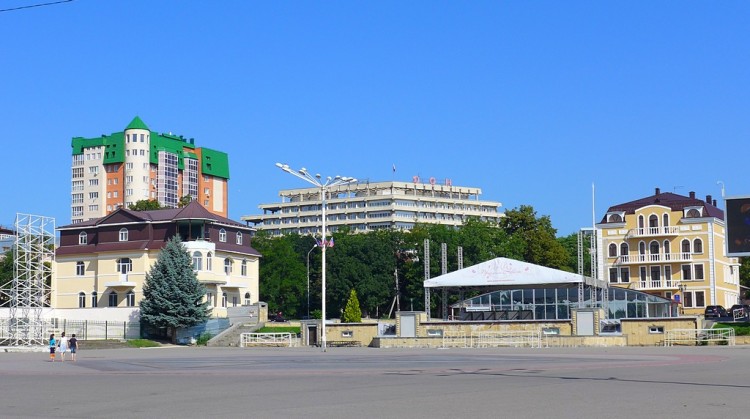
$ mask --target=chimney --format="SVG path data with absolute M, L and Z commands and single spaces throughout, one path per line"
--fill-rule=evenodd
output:
M 660 188 L 656 187 L 658 188 L 655 188 L 655 195 L 659 195 L 660 193 Z
M 694 191 L 690 191 L 689 193 L 689 197 L 692 199 L 695 199 L 695 193 Z
M 712 197 L 711 195 L 707 195 L 706 198 L 706 203 L 708 203 L 710 205 L 712 202 Z
M 717 207 L 717 202 L 714 198 L 712 205 L 716 207 Z

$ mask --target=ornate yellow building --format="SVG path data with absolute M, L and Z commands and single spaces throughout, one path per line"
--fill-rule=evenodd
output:
M 60 227 L 60 245 L 56 252 L 56 275 L 54 279 L 52 307 L 59 308 L 137 307 L 141 299 L 146 274 L 157 259 L 161 249 L 169 238 L 179 235 L 193 260 L 193 266 L 198 278 L 207 288 L 206 298 L 212 307 L 212 316 L 224 317 L 228 308 L 257 303 L 259 288 L 259 253 L 251 247 L 250 240 L 253 229 L 244 225 L 208 211 L 195 200 L 185 207 L 148 211 L 133 211 L 121 208 L 106 217 Z
M 727 308 L 738 302 L 740 294 L 739 281 L 739 261 L 726 256 L 724 212 L 718 208 L 710 195 L 704 200 L 698 199 L 693 191 L 687 196 L 661 192 L 657 187 L 654 195 L 610 207 L 597 227 L 601 232 L 598 243 L 600 248 L 598 260 L 599 277 L 609 281 L 610 286 L 634 289 L 674 300 L 680 304 L 681 313 L 687 315 L 702 315 L 707 305 L 722 305 Z

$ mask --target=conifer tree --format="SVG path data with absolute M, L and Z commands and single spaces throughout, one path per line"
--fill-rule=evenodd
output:
M 204 286 L 198 281 L 196 273 L 193 269 L 192 258 L 182 245 L 179 236 L 173 236 L 160 252 L 157 261 L 146 275 L 143 292 L 144 296 L 140 303 L 141 319 L 146 323 L 154 327 L 163 327 L 172 328 L 189 327 L 204 322 L 209 316 L 208 302 L 202 301 L 206 291 Z
M 361 322 L 361 311 L 356 291 L 352 289 L 348 300 L 345 307 L 343 315 L 342 322 L 347 323 L 357 323 Z

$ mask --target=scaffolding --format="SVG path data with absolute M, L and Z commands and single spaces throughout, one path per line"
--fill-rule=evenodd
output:
M 14 273 L 10 289 L 6 291 L 10 302 L 10 313 L 8 325 L 9 346 L 31 346 L 44 345 L 46 341 L 45 333 L 47 329 L 47 322 L 42 318 L 43 307 L 50 307 L 52 269 L 55 253 L 55 222 L 54 218 L 17 213 L 15 226 L 17 234 L 14 250 Z

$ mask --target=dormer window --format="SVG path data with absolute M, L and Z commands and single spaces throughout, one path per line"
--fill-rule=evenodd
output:
M 691 208 L 685 208 L 685 218 L 698 218 L 702 217 L 702 207 L 695 207 Z
M 237 232 L 236 235 L 236 244 L 238 245 L 242 245 L 242 241 L 243 239 L 242 234 L 241 232 Z
M 225 228 L 224 230 L 223 228 L 219 230 L 219 241 L 222 242 L 226 242 L 227 238 L 227 234 Z
M 128 230 L 125 228 L 121 228 L 119 231 L 119 241 L 122 242 L 128 241 Z
M 607 216 L 607 222 L 610 223 L 622 223 L 624 220 L 624 213 L 620 212 L 614 212 L 612 213 L 608 213 Z
M 86 245 L 87 243 L 87 233 L 85 232 L 81 232 L 79 235 L 79 245 Z

